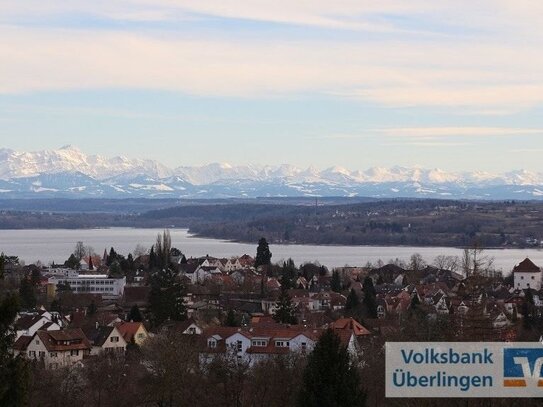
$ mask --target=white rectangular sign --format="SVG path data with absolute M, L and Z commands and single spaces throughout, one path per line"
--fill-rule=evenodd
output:
M 391 398 L 495 398 L 543 397 L 543 345 L 539 343 L 451 342 L 386 342 L 386 397 Z

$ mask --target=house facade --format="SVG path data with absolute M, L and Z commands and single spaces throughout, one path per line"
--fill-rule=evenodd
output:
M 142 322 L 123 322 L 116 324 L 116 327 L 122 337 L 123 337 L 126 344 L 133 342 L 139 346 L 143 344 L 149 336 L 149 334 Z
M 541 272 L 541 268 L 534 264 L 530 259 L 526 258 L 523 262 L 514 267 L 513 271 L 514 281 L 514 288 L 518 290 L 533 289 L 539 291 L 541 288 L 541 283 L 542 277 Z
M 85 334 L 92 346 L 90 354 L 93 356 L 98 355 L 104 352 L 111 354 L 125 354 L 127 343 L 123 336 L 115 326 L 98 326 L 94 328 L 86 330 Z
M 224 327 L 213 327 L 206 330 L 202 333 L 203 343 L 203 348 L 200 354 L 200 361 L 204 364 L 209 362 L 218 355 L 229 355 L 251 366 L 267 358 L 279 355 L 287 355 L 291 353 L 310 353 L 324 331 L 323 329 L 311 329 L 301 326 L 265 325 L 261 327 L 257 326 L 248 328 Z M 351 352 L 355 352 L 356 335 L 351 331 L 335 330 L 344 344 Z
M 62 367 L 70 366 L 78 362 L 82 361 L 84 356 L 90 355 L 91 351 L 91 345 L 82 330 L 78 328 L 76 329 L 67 329 L 55 331 L 48 331 L 40 330 L 35 333 L 25 348 L 19 349 L 19 353 L 24 354 L 28 359 L 35 360 L 42 362 L 47 369 L 54 369 Z

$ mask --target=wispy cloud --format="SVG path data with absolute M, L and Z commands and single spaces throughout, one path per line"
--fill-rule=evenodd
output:
M 504 136 L 522 136 L 543 135 L 543 128 L 523 128 L 503 127 L 443 126 L 441 127 L 400 127 L 374 128 L 366 129 L 358 133 L 336 133 L 320 136 L 321 139 L 338 140 L 345 140 L 364 139 L 380 137 L 393 138 L 400 140 L 404 139 L 402 143 L 406 143 L 405 139 L 411 139 L 410 144 L 427 145 L 463 145 L 465 142 L 450 141 L 454 139 L 459 139 L 490 138 Z
M 543 134 L 543 129 L 525 128 L 495 127 L 413 127 L 407 128 L 391 128 L 377 129 L 377 132 L 385 135 L 398 137 L 421 138 L 452 137 L 484 137 L 507 136 L 519 136 L 526 135 Z
M 451 107 L 458 110 L 504 114 L 543 104 L 543 57 L 538 39 L 543 38 L 543 29 L 535 22 L 543 11 L 543 6 L 528 1 L 486 0 L 460 8 L 457 1 L 403 0 L 374 1 L 358 0 L 267 1 L 171 0 L 69 1 L 7 1 L 0 3 L 0 20 L 9 25 L 0 26 L 0 93 L 16 93 L 41 91 L 116 88 L 171 90 L 195 95 L 260 98 L 311 93 L 354 99 L 386 107 Z M 193 24 L 187 29 L 182 22 L 194 17 L 209 21 L 245 20 L 312 27 L 325 30 L 364 31 L 377 36 L 318 36 L 314 39 L 309 35 L 277 38 L 255 28 L 258 36 L 235 35 L 235 30 L 224 31 L 229 35 L 212 34 L 198 35 Z M 91 22 L 77 28 L 63 28 L 62 21 L 69 21 L 71 15 L 126 21 L 177 21 L 176 31 L 160 26 L 144 31 L 126 28 L 113 30 Z M 24 19 L 50 21 L 51 26 L 19 24 Z M 451 21 L 455 21 L 455 29 L 448 33 L 451 37 L 441 37 Z M 470 32 L 469 39 L 458 36 L 457 32 Z

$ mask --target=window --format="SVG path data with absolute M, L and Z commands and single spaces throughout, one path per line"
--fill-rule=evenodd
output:
M 242 350 L 242 341 L 237 341 L 237 352 L 242 352 L 243 348 Z
M 307 348 L 307 344 L 306 342 L 302 342 L 301 344 L 301 348 L 303 352 L 305 352 Z
M 45 356 L 45 351 L 39 351 L 39 358 L 44 358 Z
M 29 357 L 34 358 L 36 357 L 36 352 L 34 351 L 29 351 L 28 353 Z
M 139 333 L 138 335 L 137 333 L 137 338 L 139 339 L 143 339 L 144 338 L 144 334 L 143 333 Z
M 50 357 L 52 358 L 56 358 L 58 356 L 57 352 L 50 352 Z
M 71 356 L 78 356 L 79 354 L 79 350 L 71 350 L 70 353 Z
M 276 341 L 276 347 L 289 347 L 289 345 L 290 345 L 288 341 Z
M 39 345 L 40 343 L 39 339 L 36 339 L 35 343 Z
M 266 341 L 264 340 L 253 340 L 252 342 L 252 346 L 261 347 L 265 347 L 266 345 Z
M 192 327 L 188 329 L 189 333 L 189 334 L 193 335 L 196 334 L 196 329 L 193 327 Z
M 119 342 L 119 337 L 115 336 L 114 336 L 110 338 L 110 342 L 115 343 Z
M 212 349 L 216 348 L 217 344 L 216 340 L 212 339 L 208 340 L 208 347 L 210 348 L 214 348 Z
M 533 276 L 530 278 L 533 280 L 535 280 L 535 277 Z
M 521 280 L 525 279 L 524 278 L 524 276 L 521 276 Z

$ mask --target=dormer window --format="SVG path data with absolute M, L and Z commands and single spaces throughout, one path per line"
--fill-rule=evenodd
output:
M 276 341 L 276 347 L 289 347 L 290 345 L 291 344 L 287 341 Z
M 208 340 L 208 347 L 214 349 L 217 347 L 217 342 L 214 338 Z
M 264 340 L 253 340 L 252 342 L 252 346 L 257 347 L 263 347 L 267 346 L 267 342 Z

